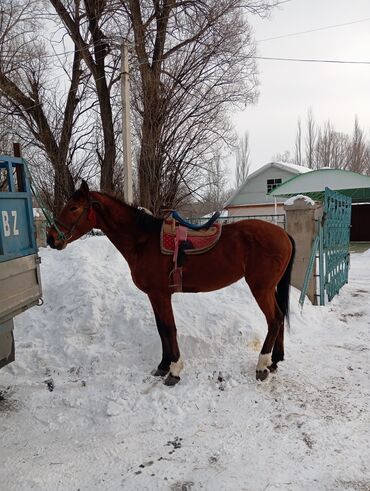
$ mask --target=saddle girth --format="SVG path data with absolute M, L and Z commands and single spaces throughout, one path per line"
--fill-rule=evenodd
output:
M 163 223 L 160 238 L 160 246 L 162 254 L 173 255 L 173 260 L 174 266 L 169 275 L 169 286 L 174 288 L 176 292 L 182 292 L 182 268 L 186 255 L 201 254 L 211 250 L 217 243 L 221 235 L 222 225 L 217 223 L 206 229 L 200 229 L 196 230 L 190 229 L 178 223 L 173 217 L 168 217 Z

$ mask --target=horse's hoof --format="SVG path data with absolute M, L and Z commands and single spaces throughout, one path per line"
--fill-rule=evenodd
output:
M 173 386 L 177 384 L 180 380 L 180 378 L 179 376 L 175 376 L 170 373 L 169 374 L 166 379 L 165 378 L 164 384 L 168 386 Z
M 158 369 L 153 369 L 150 374 L 157 377 L 158 376 L 163 377 L 167 375 L 169 371 L 169 367 L 168 369 L 164 369 L 156 368 Z
M 277 363 L 273 363 L 272 365 L 268 367 L 268 368 L 270 372 L 274 372 L 276 371 L 278 367 Z
M 269 371 L 267 368 L 263 370 L 256 370 L 256 379 L 259 380 L 263 381 L 264 380 L 268 377 L 269 373 Z

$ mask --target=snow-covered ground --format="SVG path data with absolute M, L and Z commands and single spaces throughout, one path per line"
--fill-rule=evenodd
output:
M 0 371 L 0 490 L 90 491 L 95 490 L 226 490 L 271 491 L 370 490 L 369 395 L 370 300 L 370 251 L 352 255 L 350 281 L 332 303 L 324 307 L 313 307 L 307 301 L 302 313 L 298 304 L 299 291 L 292 289 L 291 330 L 286 336 L 286 361 L 280 364 L 279 371 L 263 383 L 255 381 L 255 365 L 266 330 L 264 319 L 244 282 L 214 293 L 175 295 L 174 300 L 181 349 L 186 365 L 181 382 L 174 387 L 168 387 L 149 374 L 160 360 L 160 342 L 148 300 L 132 283 L 127 264 L 105 237 L 92 237 L 70 245 L 64 252 L 42 249 L 42 273 L 45 305 L 30 310 L 16 318 L 16 362 Z

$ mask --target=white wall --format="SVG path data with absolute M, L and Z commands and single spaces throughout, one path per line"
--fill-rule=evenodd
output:
M 270 196 L 266 196 L 267 192 L 267 180 L 281 178 L 283 183 L 298 175 L 291 171 L 272 166 L 268 166 L 264 171 L 257 175 L 249 177 L 246 182 L 241 188 L 235 197 L 227 205 L 236 205 L 268 203 L 273 205 L 274 201 L 274 198 Z M 281 203 L 286 200 L 280 199 Z

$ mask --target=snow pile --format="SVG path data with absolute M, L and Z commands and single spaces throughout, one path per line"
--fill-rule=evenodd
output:
M 297 195 L 290 198 L 285 201 L 284 204 L 285 205 L 289 206 L 294 205 L 297 200 L 304 200 L 306 204 L 313 205 L 315 205 L 315 201 L 313 200 L 309 197 L 305 195 L 299 194 L 301 195 Z
M 42 250 L 42 269 L 45 306 L 27 311 L 16 319 L 16 362 L 0 371 L 0 488 L 6 490 L 183 490 L 349 490 L 370 489 L 368 404 L 369 398 L 369 348 L 370 280 L 369 253 L 352 255 L 350 283 L 328 307 L 313 307 L 307 300 L 302 313 L 298 305 L 299 291 L 292 289 L 291 332 L 286 334 L 286 361 L 280 364 L 278 372 L 262 383 L 255 381 L 255 364 L 266 332 L 265 321 L 243 280 L 224 290 L 206 294 L 176 294 L 173 299 L 181 350 L 186 364 L 181 381 L 176 387 L 168 387 L 149 373 L 160 361 L 161 347 L 149 301 L 132 283 L 127 264 L 105 237 L 91 237 L 70 245 L 65 251 Z

